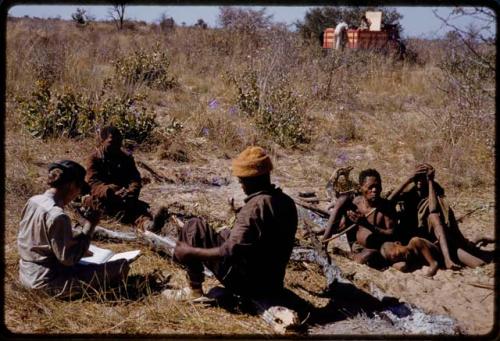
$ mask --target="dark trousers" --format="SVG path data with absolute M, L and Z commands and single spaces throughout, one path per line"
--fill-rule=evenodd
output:
M 229 236 L 230 232 L 228 229 L 223 229 L 220 233 L 216 233 L 205 221 L 199 218 L 191 218 L 184 226 L 180 232 L 179 240 L 193 247 L 202 248 L 212 248 L 221 246 Z M 204 281 L 203 266 L 207 267 L 221 283 L 225 284 L 225 278 L 229 270 L 229 265 L 225 259 L 218 259 L 220 260 L 204 261 L 192 261 L 183 264 L 187 269 L 187 274 L 191 285 L 196 286 L 201 286 L 201 283 Z

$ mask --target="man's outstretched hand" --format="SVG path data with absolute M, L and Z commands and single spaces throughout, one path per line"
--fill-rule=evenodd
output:
M 181 263 L 185 263 L 189 261 L 192 257 L 192 247 L 190 246 L 186 243 L 181 241 L 177 241 L 176 246 L 174 250 L 174 260 L 175 260 Z

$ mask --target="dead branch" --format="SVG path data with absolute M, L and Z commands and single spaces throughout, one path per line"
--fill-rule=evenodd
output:
M 165 176 L 160 174 L 151 167 L 148 165 L 143 161 L 137 160 L 136 162 L 138 166 L 146 170 L 152 175 L 155 180 L 159 182 L 174 183 L 175 181 Z
M 326 210 L 324 210 L 311 204 L 302 201 L 302 200 L 294 198 L 295 203 L 318 214 L 319 215 L 324 218 L 329 218 L 330 214 L 331 213 Z
M 474 282 L 466 282 L 466 284 L 476 287 L 485 289 L 494 290 L 494 286 L 493 284 L 489 284 Z
M 135 233 L 131 232 L 123 232 L 113 231 L 105 228 L 101 226 L 97 226 L 95 227 L 94 236 L 95 236 L 106 239 L 109 239 L 121 241 L 137 241 L 137 236 Z

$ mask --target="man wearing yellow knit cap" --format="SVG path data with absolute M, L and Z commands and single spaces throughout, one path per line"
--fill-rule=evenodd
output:
M 286 266 L 290 257 L 297 227 L 297 213 L 294 201 L 271 183 L 270 174 L 273 166 L 270 158 L 262 147 L 248 147 L 232 161 L 232 174 L 237 177 L 246 195 L 245 204 L 239 211 L 233 229 L 225 229 L 218 233 L 211 229 L 206 222 L 199 218 L 190 219 L 182 229 L 174 254 L 174 259 L 187 267 L 189 287 L 178 290 L 164 290 L 163 295 L 171 299 L 182 300 L 203 301 L 202 283 L 204 279 L 203 266 L 207 267 L 226 288 L 234 293 L 253 297 L 273 295 L 282 290 Z

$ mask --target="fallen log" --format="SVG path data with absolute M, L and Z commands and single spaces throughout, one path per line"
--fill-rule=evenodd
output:
M 173 257 L 174 251 L 176 244 L 176 240 L 168 236 L 161 236 L 154 233 L 150 231 L 144 231 L 141 235 L 141 239 L 142 239 L 155 249 L 163 251 L 171 257 Z
M 403 332 L 408 332 L 420 334 L 425 333 L 431 333 L 438 334 L 443 333 L 456 334 L 456 321 L 446 316 L 428 314 L 408 303 L 399 302 L 386 307 L 379 313 L 383 313 Z M 254 307 L 259 316 L 271 326 L 276 333 L 285 333 L 293 330 L 300 325 L 297 312 L 271 300 L 261 299 L 251 299 L 248 303 Z M 341 295 L 346 287 L 355 287 L 353 283 L 342 276 L 341 270 L 333 263 L 313 249 L 302 247 L 295 247 L 292 251 L 291 260 L 311 262 L 320 265 L 327 281 L 327 294 L 332 295 L 336 292 Z M 148 231 L 136 237 L 135 241 L 143 241 L 152 246 L 157 250 L 161 250 L 170 256 L 174 251 L 176 240 L 168 236 L 160 236 Z M 116 232 L 100 227 L 98 230 L 101 236 L 119 240 L 122 236 L 124 241 L 131 241 L 131 233 Z M 387 295 L 378 288 L 371 288 L 371 294 L 381 301 Z M 205 273 L 208 277 L 213 275 L 207 268 Z M 417 326 L 412 320 L 420 321 Z
M 109 239 L 123 241 L 137 241 L 137 236 L 135 233 L 131 232 L 123 232 L 113 231 L 100 226 L 95 226 L 94 236 L 99 237 L 105 239 Z
M 161 236 L 154 233 L 150 231 L 146 231 L 142 233 L 138 234 L 131 232 L 119 232 L 110 230 L 100 226 L 96 226 L 95 235 L 101 238 L 128 242 L 135 241 L 140 241 L 148 245 L 157 251 L 161 251 L 168 255 L 172 259 L 176 243 L 176 240 L 169 236 Z M 213 274 L 209 269 L 205 268 L 204 270 L 204 274 L 209 277 L 213 277 Z

